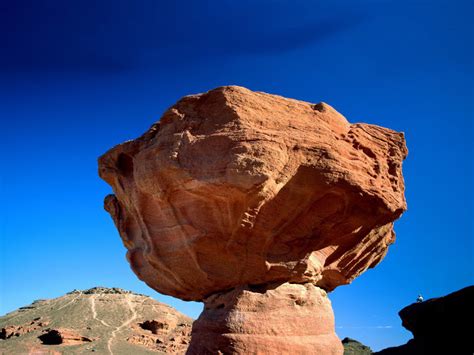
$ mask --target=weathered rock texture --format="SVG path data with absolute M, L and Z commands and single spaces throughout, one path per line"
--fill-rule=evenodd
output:
M 238 287 L 230 291 L 213 295 L 206 300 L 204 310 L 200 317 L 193 324 L 193 337 L 198 338 L 199 342 L 193 340 L 187 354 L 216 354 L 224 349 L 226 353 L 251 354 L 262 353 L 263 349 L 270 354 L 297 354 L 308 353 L 308 349 L 314 354 L 340 354 L 342 346 L 334 331 L 334 318 L 330 302 L 325 291 L 309 283 L 305 284 L 293 284 L 285 283 L 281 285 L 254 286 Z
M 373 125 L 351 124 L 330 106 L 323 103 L 313 104 L 262 93 L 253 92 L 241 87 L 222 87 L 200 95 L 187 96 L 172 107 L 140 138 L 116 146 L 99 159 L 99 174 L 113 187 L 115 195 L 106 197 L 105 206 L 112 216 L 128 251 L 128 259 L 137 276 L 157 291 L 186 300 L 210 300 L 214 294 L 245 285 L 266 285 L 270 283 L 285 283 L 312 284 L 329 291 L 340 285 L 348 283 L 368 268 L 376 265 L 385 255 L 388 245 L 394 241 L 393 222 L 406 209 L 401 164 L 407 153 L 403 134 Z M 244 297 L 245 293 L 237 293 L 235 297 Z
M 383 355 L 407 355 L 430 354 L 443 354 L 472 355 L 474 352 L 474 343 L 472 340 L 472 316 L 474 313 L 474 286 L 470 286 L 442 297 L 430 299 L 421 303 L 415 303 L 402 309 L 399 313 L 403 326 L 413 334 L 413 338 L 407 344 L 397 347 L 387 348 L 375 354 Z

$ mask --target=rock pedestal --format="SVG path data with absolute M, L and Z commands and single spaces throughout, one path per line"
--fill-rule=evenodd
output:
M 248 90 L 240 87 L 228 86 L 183 98 L 171 108 L 142 136 L 114 147 L 99 159 L 99 175 L 113 187 L 114 193 L 106 198 L 105 207 L 112 217 L 128 250 L 127 258 L 138 277 L 159 292 L 186 300 L 204 301 L 209 308 L 195 325 L 194 338 L 205 342 L 204 333 L 212 334 L 217 344 L 228 342 L 223 349 L 236 353 L 247 351 L 261 353 L 269 346 L 282 347 L 287 342 L 313 353 L 320 343 L 330 353 L 341 349 L 334 332 L 325 333 L 333 325 L 329 302 L 325 304 L 320 293 L 349 283 L 364 271 L 378 264 L 395 238 L 393 223 L 406 209 L 401 164 L 407 153 L 403 134 L 374 125 L 350 123 L 328 104 L 314 104 Z M 237 317 L 218 321 L 220 327 L 206 330 L 212 324 L 205 319 L 225 311 Z M 293 309 L 289 305 L 292 292 L 294 297 L 312 298 L 315 303 Z M 234 300 L 217 313 L 211 310 L 215 300 L 227 296 Z M 292 315 L 295 310 L 303 311 L 315 306 L 315 316 L 301 319 Z M 273 304 L 281 304 L 279 322 L 272 314 Z M 260 285 L 266 292 L 254 292 L 248 285 Z M 287 339 L 279 324 L 288 327 Z M 254 308 L 248 313 L 241 313 L 250 304 Z M 201 346 L 194 339 L 191 351 Z M 233 330 L 224 336 L 224 329 L 231 326 Z
M 330 302 L 325 291 L 310 283 L 302 284 L 283 283 L 258 286 L 240 286 L 232 290 L 212 295 L 204 301 L 205 307 L 203 312 L 193 325 L 192 340 L 187 354 L 265 354 L 342 354 L 342 345 L 334 331 L 334 317 Z

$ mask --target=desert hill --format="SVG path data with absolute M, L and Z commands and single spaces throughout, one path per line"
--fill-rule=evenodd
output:
M 79 354 L 95 352 L 101 354 L 131 354 L 184 353 L 189 343 L 192 320 L 174 309 L 147 296 L 116 288 L 98 287 L 82 291 L 75 290 L 63 296 L 53 299 L 34 301 L 31 305 L 20 308 L 0 318 L 0 354 Z

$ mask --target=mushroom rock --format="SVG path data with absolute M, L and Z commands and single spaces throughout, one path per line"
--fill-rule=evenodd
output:
M 277 353 L 291 348 L 300 353 L 314 353 L 314 349 L 325 349 L 319 353 L 342 354 L 342 346 L 334 331 L 333 314 L 326 293 L 341 285 L 347 284 L 367 269 L 379 264 L 394 240 L 393 223 L 406 209 L 401 165 L 407 154 L 403 133 L 369 124 L 350 124 L 341 114 L 325 103 L 313 104 L 228 85 L 202 94 L 184 97 L 173 106 L 141 137 L 116 146 L 99 158 L 99 174 L 115 191 L 105 199 L 105 208 L 111 215 L 128 250 L 127 257 L 136 275 L 156 291 L 185 300 L 203 301 L 206 308 L 195 323 L 189 353 Z

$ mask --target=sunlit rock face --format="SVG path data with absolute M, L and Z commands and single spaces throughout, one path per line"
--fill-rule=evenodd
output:
M 394 240 L 393 223 L 406 209 L 401 164 L 407 153 L 403 134 L 381 127 L 365 124 L 351 124 L 333 108 L 324 103 L 314 104 L 248 90 L 242 87 L 226 86 L 198 95 L 186 96 L 173 106 L 142 136 L 114 147 L 99 159 L 99 175 L 113 187 L 114 195 L 106 196 L 105 207 L 113 218 L 128 251 L 127 258 L 138 277 L 159 292 L 187 300 L 207 300 L 214 295 L 243 285 L 267 285 L 272 283 L 311 284 L 328 291 L 348 283 L 368 268 L 373 267 L 384 257 L 388 247 Z
M 241 286 L 225 292 L 215 294 L 206 299 L 203 313 L 193 324 L 192 340 L 187 355 L 216 354 L 253 354 L 342 354 L 343 346 L 334 331 L 334 317 L 330 302 L 325 291 L 309 283 L 305 284 L 296 284 L 285 283 L 254 286 Z

